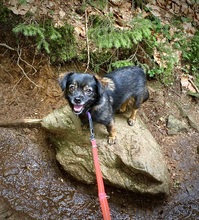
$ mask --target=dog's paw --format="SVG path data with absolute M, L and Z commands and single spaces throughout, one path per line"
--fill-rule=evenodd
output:
M 129 118 L 127 121 L 129 126 L 133 126 L 134 125 L 136 120 L 134 119 Z
M 112 145 L 116 143 L 116 137 L 113 137 L 109 136 L 108 139 L 108 141 L 107 141 L 109 145 Z

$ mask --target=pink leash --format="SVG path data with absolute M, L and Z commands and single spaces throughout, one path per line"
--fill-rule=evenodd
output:
M 90 136 L 92 147 L 92 151 L 93 155 L 94 163 L 96 174 L 97 183 L 98 187 L 98 195 L 102 212 L 103 218 L 105 220 L 111 220 L 109 206 L 107 201 L 107 197 L 105 192 L 103 180 L 101 171 L 99 162 L 98 153 L 96 142 L 94 135 L 93 126 L 91 115 L 88 111 L 87 113 L 89 122 L 91 137 Z

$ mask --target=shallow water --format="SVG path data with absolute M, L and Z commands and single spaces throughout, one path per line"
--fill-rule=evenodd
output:
M 1 141 L 0 146 L 0 203 L 7 207 L 2 209 L 0 204 L 0 219 L 12 219 L 14 215 L 16 220 L 18 215 L 20 219 L 58 219 L 62 220 L 69 219 L 102 219 L 101 212 L 97 196 L 97 187 L 94 185 L 85 185 L 76 181 L 63 171 L 57 162 L 55 156 L 55 150 L 49 141 L 44 131 L 39 128 L 25 128 L 9 129 L 1 128 L 0 137 Z M 106 185 L 106 191 L 108 196 L 112 219 L 199 219 L 199 179 L 198 175 L 199 171 L 198 161 L 198 157 L 195 146 L 199 141 L 195 133 L 195 140 L 192 136 L 179 142 L 178 153 L 174 150 L 172 156 L 178 163 L 179 169 L 184 171 L 184 177 L 180 183 L 176 183 L 176 189 L 168 198 L 160 197 L 142 196 L 129 192 L 116 189 Z M 9 210 L 10 215 L 6 217 L 2 215 L 5 209 Z

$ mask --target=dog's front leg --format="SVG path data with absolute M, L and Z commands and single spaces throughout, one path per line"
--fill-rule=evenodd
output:
M 115 144 L 116 140 L 116 131 L 114 123 L 114 122 L 113 118 L 111 121 L 106 127 L 109 134 L 108 138 L 108 142 L 110 145 Z

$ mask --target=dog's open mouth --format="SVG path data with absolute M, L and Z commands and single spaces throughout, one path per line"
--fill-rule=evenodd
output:
M 84 106 L 82 105 L 74 105 L 73 108 L 74 113 L 77 114 L 81 114 L 83 112 L 84 108 Z

